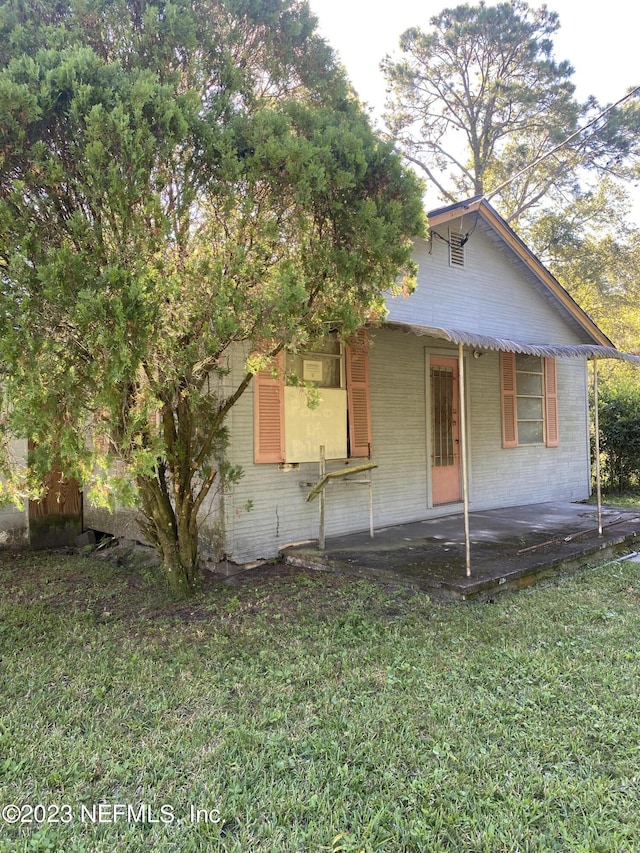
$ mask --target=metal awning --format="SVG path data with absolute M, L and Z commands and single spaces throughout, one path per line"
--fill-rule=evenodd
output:
M 464 330 L 417 325 L 393 321 L 385 323 L 386 328 L 447 341 L 453 344 L 467 346 L 487 350 L 494 350 L 540 356 L 565 357 L 577 357 L 591 359 L 613 359 L 640 364 L 640 356 L 622 352 L 615 348 L 593 344 L 566 345 L 556 344 L 542 344 L 495 337 Z

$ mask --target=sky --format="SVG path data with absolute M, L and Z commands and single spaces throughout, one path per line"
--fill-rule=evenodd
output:
M 575 69 L 573 80 L 578 98 L 583 99 L 592 94 L 602 103 L 611 103 L 624 95 L 630 87 L 640 85 L 640 7 L 627 0 L 609 0 L 603 3 L 591 4 L 586 0 L 549 0 L 547 8 L 558 13 L 561 27 L 554 37 L 555 59 L 569 61 Z M 431 18 L 446 8 L 458 5 L 458 0 L 348 0 L 309 0 L 313 12 L 318 17 L 320 32 L 337 52 L 360 98 L 379 112 L 384 102 L 386 84 L 378 66 L 384 55 L 397 53 L 400 34 L 413 25 L 427 30 Z M 543 3 L 529 2 L 530 7 L 539 7 Z
M 568 60 L 574 68 L 572 81 L 576 87 L 576 97 L 582 101 L 592 94 L 603 106 L 615 102 L 640 83 L 640 6 L 629 0 L 609 0 L 594 5 L 587 0 L 548 0 L 547 8 L 559 14 L 560 27 L 554 38 L 554 57 L 557 61 Z M 412 25 L 428 30 L 430 19 L 444 10 L 466 2 L 476 6 L 476 0 L 355 0 L 308 0 L 318 20 L 320 33 L 336 51 L 360 99 L 372 109 L 372 117 L 380 124 L 385 98 L 385 81 L 378 64 L 387 54 L 398 55 L 399 36 Z M 629 213 L 631 220 L 640 225 L 640 187 L 630 188 L 631 206 Z M 544 4 L 530 0 L 529 5 L 537 9 Z M 487 0 L 487 5 L 496 5 L 492 0 Z

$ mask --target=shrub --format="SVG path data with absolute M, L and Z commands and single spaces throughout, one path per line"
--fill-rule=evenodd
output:
M 640 385 L 629 379 L 605 383 L 601 390 L 599 404 L 600 442 L 603 465 L 603 478 L 605 485 L 620 492 L 637 485 L 640 480 Z

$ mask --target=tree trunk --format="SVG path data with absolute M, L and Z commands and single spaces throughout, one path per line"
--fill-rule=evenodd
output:
M 194 591 L 196 571 L 197 567 L 184 565 L 181 558 L 179 542 L 173 546 L 169 543 L 168 547 L 156 548 L 162 560 L 162 569 L 172 596 L 176 598 L 185 598 Z
M 198 530 L 193 506 L 190 500 L 182 501 L 175 507 L 170 499 L 167 490 L 163 486 L 163 477 L 156 478 L 139 477 L 137 481 L 142 501 L 142 509 L 145 519 L 141 526 L 146 536 L 154 546 L 162 562 L 162 569 L 169 588 L 174 597 L 182 598 L 192 593 L 196 587 L 199 570 Z

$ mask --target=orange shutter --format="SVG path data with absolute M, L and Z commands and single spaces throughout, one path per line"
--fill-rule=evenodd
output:
M 502 444 L 503 448 L 518 447 L 517 419 L 516 382 L 515 353 L 509 352 L 500 352 L 501 393 L 502 401 L 502 426 L 503 430 Z
M 277 463 L 285 461 L 284 445 L 284 381 L 281 375 L 274 376 L 270 371 L 260 371 L 254 377 L 254 462 L 259 463 Z M 282 369 L 283 360 L 281 353 L 275 361 L 278 369 Z
M 346 380 L 347 386 L 349 440 L 351 457 L 369 457 L 371 448 L 370 389 L 368 340 L 366 331 L 360 331 L 350 345 L 345 346 Z
M 556 359 L 553 357 L 544 357 L 545 408 L 546 446 L 551 447 L 559 447 L 558 399 L 557 390 L 557 382 Z

